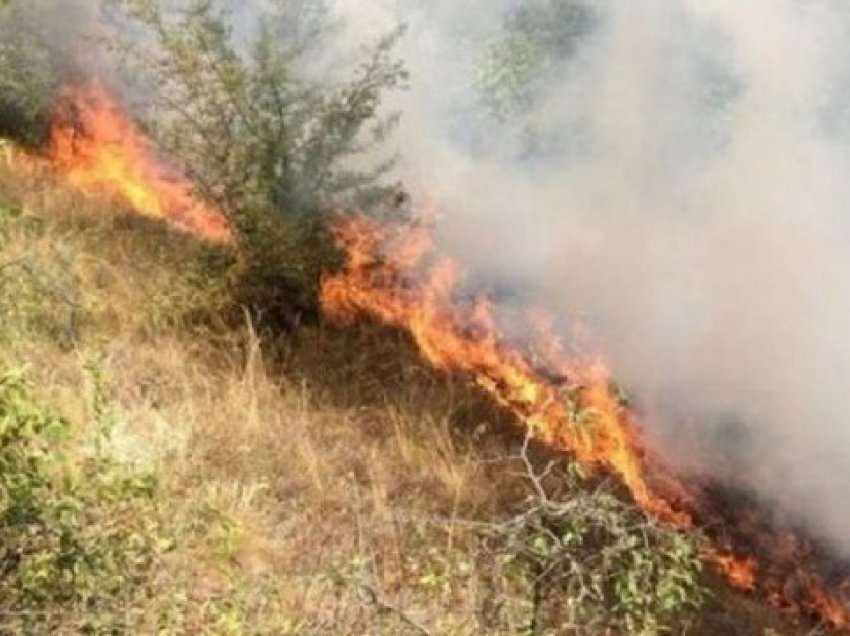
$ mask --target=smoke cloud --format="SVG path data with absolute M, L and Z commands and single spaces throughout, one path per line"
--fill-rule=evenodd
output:
M 596 25 L 569 59 L 547 71 L 547 81 L 530 108 L 513 121 L 516 128 L 535 126 L 557 142 L 544 158 L 526 156 L 511 125 L 487 129 L 485 146 L 470 144 L 464 129 L 477 105 L 472 83 L 476 63 L 512 2 L 433 2 L 428 9 L 410 10 L 376 1 L 340 4 L 351 25 L 366 34 L 399 18 L 411 22 L 403 51 L 413 76 L 413 87 L 401 105 L 405 118 L 398 140 L 404 159 L 401 176 L 410 187 L 437 200 L 444 214 L 439 229 L 444 246 L 461 257 L 474 274 L 507 285 L 561 315 L 580 319 L 595 335 L 616 376 L 634 396 L 660 445 L 683 466 L 718 480 L 750 484 L 758 496 L 791 522 L 799 523 L 850 556 L 850 386 L 850 73 L 850 11 L 840 2 L 660 0 L 592 3 Z

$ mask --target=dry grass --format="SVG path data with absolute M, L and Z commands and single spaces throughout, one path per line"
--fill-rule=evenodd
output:
M 162 482 L 162 508 L 179 538 L 160 575 L 169 598 L 152 598 L 150 617 L 175 616 L 176 633 L 443 634 L 521 634 L 529 626 L 532 606 L 525 584 L 497 572 L 487 547 L 471 522 L 492 520 L 521 504 L 529 487 L 513 457 L 521 440 L 507 417 L 461 380 L 434 373 L 421 363 L 404 337 L 371 327 L 343 333 L 318 324 L 276 341 L 260 339 L 247 318 L 234 329 L 186 318 L 218 291 L 198 285 L 187 273 L 201 248 L 153 223 L 114 214 L 110 205 L 82 199 L 41 177 L 24 175 L 0 158 L 0 194 L 23 212 L 0 246 L 0 265 L 24 258 L 74 304 L 42 296 L 45 321 L 6 319 L 5 328 L 19 330 L 0 354 L 4 366 L 26 364 L 43 397 L 82 428 L 91 418 L 86 367 L 96 366 L 108 384 L 116 423 L 109 447 L 116 458 L 155 469 Z M 726 594 L 687 633 L 765 634 L 768 627 L 784 629 L 770 612 Z M 138 625 L 139 632 L 154 631 L 153 623 Z
M 117 216 L 108 205 L 83 199 L 38 177 L 27 180 L 0 171 L 0 192 L 21 211 L 0 251 L 0 264 L 24 259 L 80 307 L 64 338 L 46 338 L 30 314 L 21 317 L 20 335 L 3 355 L 5 365 L 26 364 L 43 398 L 82 427 L 91 418 L 85 367 L 95 364 L 109 385 L 117 422 L 110 448 L 117 458 L 155 468 L 171 498 L 166 504 L 187 541 L 171 559 L 174 578 L 190 577 L 194 608 L 218 597 L 257 596 L 239 601 L 246 607 L 265 604 L 262 616 L 252 615 L 264 634 L 285 630 L 330 633 L 399 633 L 420 620 L 438 633 L 476 633 L 473 549 L 457 519 L 476 518 L 493 510 L 501 498 L 492 496 L 494 466 L 480 463 L 468 445 L 457 440 L 456 424 L 472 425 L 470 408 L 495 421 L 501 417 L 461 383 L 432 375 L 407 351 L 407 360 L 399 362 L 400 345 L 371 330 L 351 335 L 313 327 L 274 347 L 272 363 L 264 360 L 264 347 L 247 318 L 243 327 L 225 332 L 185 323 L 198 293 L 181 269 L 194 245 L 143 220 Z M 248 617 L 239 618 L 230 629 L 201 613 L 206 629 L 239 631 Z M 42 298 L 44 307 L 57 318 L 55 298 Z M 489 440 L 490 451 L 505 454 L 502 442 Z

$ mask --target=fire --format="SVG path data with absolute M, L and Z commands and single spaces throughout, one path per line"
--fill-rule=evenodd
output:
M 752 556 L 738 557 L 732 554 L 722 553 L 712 550 L 706 550 L 703 554 L 703 559 L 710 563 L 725 576 L 730 585 L 738 590 L 753 591 L 757 588 L 758 574 L 758 563 Z
M 642 445 L 636 424 L 612 391 L 610 373 L 601 360 L 560 360 L 557 370 L 569 383 L 552 382 L 535 369 L 518 349 L 510 347 L 501 336 L 488 300 L 481 297 L 465 306 L 453 303 L 459 280 L 457 266 L 447 258 L 437 259 L 421 279 L 411 275 L 431 250 L 430 233 L 422 224 L 411 232 L 390 237 L 382 226 L 363 216 L 342 220 L 333 228 L 336 239 L 349 255 L 349 266 L 341 275 L 325 279 L 322 291 L 323 306 L 329 315 L 344 323 L 360 312 L 368 312 L 387 323 L 409 329 L 426 358 L 437 367 L 470 373 L 476 382 L 535 431 L 541 440 L 573 453 L 580 462 L 618 474 L 641 507 L 660 519 L 681 527 L 691 525 L 690 517 L 653 493 L 644 476 Z M 551 334 L 539 334 L 537 339 L 556 341 Z M 377 259 L 382 253 L 386 260 L 381 264 Z
M 697 524 L 717 530 L 736 523 L 715 506 L 710 493 L 689 482 L 687 486 L 666 469 L 642 438 L 640 420 L 623 405 L 612 382 L 612 375 L 602 357 L 568 354 L 543 313 L 532 311 L 529 315 L 530 335 L 527 342 L 516 344 L 501 331 L 494 306 L 486 297 L 466 298 L 462 292 L 461 272 L 454 261 L 437 253 L 427 221 L 403 227 L 382 224 L 364 215 L 340 216 L 332 228 L 333 237 L 348 259 L 341 271 L 324 279 L 321 292 L 323 309 L 330 319 L 345 325 L 364 315 L 409 331 L 424 356 L 434 367 L 467 374 L 543 442 L 569 453 L 586 466 L 618 476 L 636 502 L 651 518 L 684 530 Z M 792 542 L 757 523 L 740 521 L 737 531 L 715 537 L 703 551 L 703 559 L 739 590 L 761 593 L 776 606 L 817 617 L 836 629 L 850 628 L 850 612 L 815 572 L 817 559 L 798 542 Z
M 127 116 L 117 102 L 100 83 L 94 81 L 85 84 L 67 86 L 62 92 L 51 123 L 47 156 L 52 165 L 74 187 L 86 193 L 101 194 L 117 198 L 140 214 L 165 219 L 181 229 L 215 242 L 229 242 L 233 237 L 221 211 L 197 197 L 191 182 L 177 170 L 159 158 L 148 140 Z

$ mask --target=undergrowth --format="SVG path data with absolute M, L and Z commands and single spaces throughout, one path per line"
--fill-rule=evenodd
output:
M 66 455 L 68 439 L 72 433 L 70 423 L 34 402 L 19 371 L 8 371 L 0 379 L 0 535 L 2 571 L 0 613 L 3 626 L 11 632 L 46 632 L 69 627 L 89 633 L 127 629 L 139 619 L 133 616 L 152 582 L 154 569 L 164 552 L 172 545 L 160 522 L 156 501 L 157 488 L 154 474 L 133 472 L 100 452 L 100 437 L 109 433 L 99 425 L 91 454 Z

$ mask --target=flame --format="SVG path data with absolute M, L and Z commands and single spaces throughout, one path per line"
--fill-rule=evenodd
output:
M 339 273 L 325 277 L 320 294 L 325 315 L 343 326 L 364 315 L 409 331 L 425 358 L 437 368 L 467 374 L 543 442 L 569 453 L 586 466 L 618 476 L 639 506 L 656 520 L 681 530 L 699 526 L 721 528 L 735 522 L 712 508 L 709 495 L 694 484 L 684 484 L 666 468 L 642 437 L 639 419 L 623 405 L 612 382 L 612 375 L 602 356 L 569 354 L 554 333 L 550 318 L 539 311 L 529 311 L 529 340 L 519 345 L 500 330 L 494 306 L 486 297 L 464 297 L 458 264 L 436 252 L 428 217 L 407 227 L 384 224 L 362 214 L 339 216 L 330 231 L 348 260 Z M 836 629 L 850 628 L 850 612 L 815 571 L 815 558 L 798 542 L 742 520 L 737 535 L 717 537 L 702 552 L 702 558 L 739 590 L 761 593 L 776 606 L 815 616 Z M 768 569 L 752 552 L 754 544 L 771 563 Z M 800 590 L 795 596 L 786 592 L 792 579 Z
M 733 554 L 720 552 L 712 549 L 708 549 L 703 552 L 703 559 L 713 565 L 727 580 L 731 586 L 737 589 L 751 592 L 756 590 L 758 579 L 758 563 L 754 557 L 750 556 L 740 557 Z
M 847 607 L 826 589 L 822 581 L 815 577 L 808 581 L 806 588 L 808 592 L 808 598 L 803 602 L 804 607 L 808 612 L 821 617 L 828 624 L 838 628 L 846 629 L 850 623 Z
M 519 350 L 509 346 L 499 332 L 490 302 L 482 296 L 464 307 L 453 303 L 459 280 L 458 269 L 449 258 L 438 258 L 420 280 L 408 274 L 432 251 L 431 234 L 423 223 L 408 233 L 390 237 L 378 223 L 361 215 L 342 220 L 332 229 L 336 240 L 349 256 L 349 265 L 340 275 L 326 278 L 321 292 L 325 313 L 343 323 L 363 311 L 373 314 L 386 323 L 408 328 L 427 359 L 436 367 L 467 372 L 500 403 L 511 410 L 545 442 L 571 452 L 584 464 L 603 468 L 619 476 L 642 508 L 674 526 L 684 527 L 692 524 L 688 514 L 674 509 L 667 501 L 655 495 L 645 480 L 638 429 L 629 413 L 621 407 L 612 389 L 610 374 L 602 360 L 559 360 L 558 371 L 571 381 L 567 384 L 552 383 L 533 368 Z M 538 340 L 557 342 L 550 333 L 538 335 Z M 549 349 L 548 356 L 558 356 L 557 346 Z M 383 253 L 385 262 L 381 263 L 376 258 Z M 382 251 L 389 242 L 390 252 Z
M 51 164 L 74 187 L 86 193 L 107 195 L 119 199 L 137 212 L 147 216 L 165 219 L 181 229 L 214 242 L 231 242 L 232 235 L 223 212 L 195 196 L 193 184 L 177 170 L 160 159 L 147 139 L 128 117 L 118 103 L 100 83 L 94 81 L 84 84 L 66 86 L 61 93 L 51 124 L 47 157 Z

